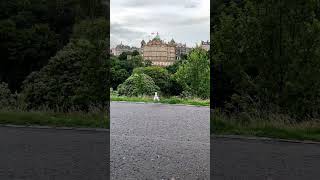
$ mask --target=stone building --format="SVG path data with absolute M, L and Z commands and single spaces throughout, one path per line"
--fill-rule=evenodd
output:
M 178 43 L 176 46 L 176 59 L 179 60 L 181 59 L 183 55 L 186 55 L 193 49 L 188 47 L 187 48 L 186 44 Z
M 177 60 L 181 59 L 181 56 L 185 54 L 186 54 L 186 44 L 178 43 L 176 46 L 176 59 L 179 59 Z
M 118 56 L 124 52 L 132 52 L 136 50 L 140 53 L 140 49 L 136 47 L 131 47 L 127 45 L 123 45 L 122 43 L 116 46 L 116 47 L 111 49 L 111 53 L 116 56 Z
M 167 43 L 160 39 L 160 37 L 158 33 L 157 34 L 152 40 L 151 40 L 147 43 L 143 40 L 142 39 L 141 46 L 141 53 L 145 61 L 146 60 L 150 60 L 152 63 L 152 65 L 159 66 L 168 66 L 173 64 L 176 60 L 176 44 L 173 39 L 168 43 Z
M 206 50 L 207 51 L 211 50 L 210 49 L 210 42 L 208 41 L 201 41 L 200 47 Z

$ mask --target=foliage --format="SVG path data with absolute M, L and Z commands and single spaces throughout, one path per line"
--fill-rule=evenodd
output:
M 152 66 L 152 61 L 147 59 L 146 61 L 145 59 L 143 63 L 145 67 Z
M 99 110 L 97 117 L 101 117 L 101 110 L 108 110 L 109 92 L 109 74 L 110 64 L 106 50 L 109 45 L 109 23 L 105 18 L 108 13 L 108 5 L 105 1 L 99 0 L 12 0 L 0 2 L 0 9 L 0 82 L 6 82 L 0 84 L 0 123 L 74 126 L 106 127 L 110 124 L 106 121 L 90 121 L 89 113 L 84 113 L 82 118 L 67 116 L 64 112 L 58 119 L 46 111 L 62 111 L 66 112 L 75 111 L 91 111 Z M 33 113 L 29 110 L 45 110 L 45 112 Z M 9 112 L 4 112 L 3 107 Z
M 169 88 L 169 84 L 170 76 L 168 72 L 165 68 L 154 66 L 151 66 L 147 67 L 143 67 L 137 68 L 133 70 L 133 74 L 137 73 L 138 74 L 145 74 L 151 77 L 157 86 L 160 87 L 161 92 L 165 94 L 169 94 L 170 92 L 168 88 Z
M 58 36 L 45 24 L 38 24 L 27 27 L 22 29 L 18 27 L 17 23 L 11 20 L 0 20 L 0 42 L 1 40 L 0 49 L 1 56 L 0 65 L 0 80 L 7 82 L 9 85 L 10 89 L 19 90 L 21 83 L 24 79 L 31 71 L 38 70 L 45 65 L 50 57 L 54 55 L 57 50 L 58 46 Z
M 131 54 L 129 53 L 122 53 L 119 57 L 113 56 L 110 57 L 111 65 L 110 74 L 111 78 L 110 80 L 111 86 L 114 90 L 115 89 L 117 88 L 119 84 L 123 83 L 132 73 L 134 68 L 143 67 L 144 65 L 143 59 L 140 55 L 134 56 L 131 57 L 131 59 L 127 59 L 127 55 Z
M 174 96 L 181 96 L 183 91 L 183 89 L 182 85 L 178 83 L 174 75 L 175 74 L 170 74 L 170 77 L 168 83 L 168 87 L 165 92 L 167 94 L 165 95 Z
M 117 88 L 119 84 L 123 83 L 130 75 L 125 69 L 118 69 L 118 71 L 115 67 L 111 67 L 110 71 L 111 77 L 111 86 L 114 90 L 115 89 Z
M 4 124 L 25 125 L 34 125 L 60 127 L 70 127 L 103 128 L 109 128 L 110 123 L 108 122 L 110 121 L 109 117 L 104 117 L 98 112 L 82 113 L 84 112 L 69 112 L 65 113 L 57 112 L 49 112 L 41 111 L 43 112 L 35 111 L 22 111 L 0 110 L 0 124 Z
M 154 92 L 158 92 L 161 90 L 160 89 L 155 83 L 150 76 L 147 75 L 142 73 L 140 74 L 134 73 L 136 74 L 131 75 L 126 81 L 118 86 L 118 91 L 119 95 L 132 96 L 151 95 L 155 94 L 154 93 Z
M 106 69 L 106 63 L 100 60 L 106 57 L 94 46 L 88 40 L 73 40 L 65 48 L 57 53 L 57 55 L 50 59 L 49 63 L 38 72 L 35 72 L 29 75 L 27 79 L 25 80 L 22 93 L 26 99 L 28 109 L 37 109 L 45 106 L 51 109 L 56 109 L 64 111 L 73 108 L 77 110 L 87 111 L 91 106 L 101 107 L 105 103 L 106 99 L 107 88 L 100 83 L 105 83 Z
M 206 98 L 210 97 L 210 74 L 209 59 L 208 52 L 200 48 L 196 48 L 188 54 L 187 60 L 181 65 L 175 75 L 175 77 L 177 80 L 182 86 L 184 90 L 189 92 L 194 96 L 200 97 L 202 98 Z
M 121 61 L 127 60 L 127 56 L 132 54 L 129 52 L 123 52 L 118 56 L 119 60 L 123 60 Z
M 13 94 L 11 93 L 10 89 L 9 89 L 7 84 L 3 82 L 0 82 L 0 109 L 10 108 L 11 107 L 15 105 L 15 98 Z
M 137 56 L 141 54 L 136 50 L 135 49 L 132 53 L 132 56 Z
M 166 67 L 166 68 L 170 74 L 175 74 L 178 70 L 181 64 L 184 64 L 182 63 L 186 60 L 184 59 L 180 59 L 182 60 L 179 60 L 175 62 L 173 62 L 175 63 Z
M 320 141 L 320 137 L 319 134 L 320 130 L 319 121 L 315 120 L 310 122 L 290 123 L 292 121 L 288 115 L 274 114 L 270 114 L 268 118 L 263 118 L 249 115 L 249 116 L 240 116 L 236 114 L 229 115 L 217 109 L 211 113 L 210 128 L 210 134 L 234 135 L 251 136 L 255 136 L 275 138 L 284 139 L 303 140 L 307 140 Z M 243 118 L 245 117 L 246 119 L 244 122 Z
M 9 1 L 1 1 L 0 6 L 1 10 L 0 15 L 0 53 L 1 57 L 0 64 L 0 81 L 8 82 L 9 88 L 13 91 L 20 91 L 23 80 L 33 71 L 38 71 L 47 64 L 49 59 L 65 46 L 70 41 L 70 36 L 73 32 L 73 25 L 84 19 L 95 19 L 101 17 L 106 17 L 108 8 L 105 1 L 99 0 L 46 0 L 11 0 Z M 109 28 L 105 28 L 103 32 L 108 33 Z M 87 33 L 91 35 L 89 31 L 83 31 L 82 34 Z
M 144 65 L 144 61 L 142 57 L 143 56 L 138 55 L 136 56 L 132 56 L 131 59 L 128 60 L 129 65 L 133 68 L 131 69 L 130 67 L 129 72 L 130 72 L 134 71 L 132 70 L 138 67 L 143 67 Z
M 138 55 L 134 56 L 131 56 L 131 59 L 128 59 L 127 56 L 133 54 L 130 52 L 124 52 L 120 54 L 117 59 L 113 59 L 117 62 L 114 63 L 118 63 L 115 65 L 119 65 L 122 68 L 126 69 L 128 73 L 130 73 L 131 74 L 134 68 L 141 67 L 145 66 L 144 65 L 144 64 L 142 56 Z
M 107 41 L 108 33 L 110 33 L 106 30 L 110 28 L 109 27 L 107 20 L 104 18 L 99 18 L 92 20 L 93 19 L 88 19 L 81 21 L 77 24 L 74 25 L 72 37 L 74 39 L 86 39 L 93 43 L 98 44 L 96 43 L 101 43 L 101 41 Z
M 181 104 L 199 106 L 209 106 L 209 102 L 210 103 L 208 99 L 205 100 L 197 98 L 184 98 L 172 96 L 170 97 L 160 97 L 160 101 L 155 101 L 153 100 L 153 96 L 148 96 L 134 97 L 120 96 L 116 93 L 112 93 L 114 94 L 111 94 L 111 100 L 114 101 L 118 101 L 137 102 L 150 102 L 154 103 L 173 104 Z
M 310 119 L 319 117 L 320 113 L 320 108 L 319 104 L 320 100 L 320 65 L 319 61 L 320 57 L 320 26 L 318 10 L 319 3 L 311 0 L 303 1 L 266 1 L 247 0 L 240 3 L 233 3 L 225 4 L 220 7 L 221 12 L 215 17 L 219 20 L 215 24 L 212 39 L 213 44 L 212 55 L 212 63 L 214 67 L 213 73 L 213 100 L 217 107 L 221 107 L 226 111 L 233 113 L 239 113 L 244 112 L 253 113 L 257 113 L 261 115 L 273 113 L 279 114 L 288 114 L 298 120 Z

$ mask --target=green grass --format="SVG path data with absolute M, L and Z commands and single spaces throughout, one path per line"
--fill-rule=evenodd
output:
M 181 104 L 186 105 L 205 106 L 209 106 L 210 104 L 210 100 L 197 99 L 197 98 L 190 99 L 174 97 L 165 98 L 167 97 L 161 98 L 160 96 L 160 101 L 158 102 L 153 101 L 153 97 L 146 96 L 140 97 L 133 97 L 121 96 L 111 95 L 111 101 L 119 101 L 138 102 L 152 102 L 156 103 L 173 104 Z
M 64 113 L 42 112 L 31 112 L 9 111 L 0 111 L 0 124 L 24 125 L 41 125 L 57 127 L 76 127 L 99 128 L 105 128 L 109 129 L 109 120 L 107 117 L 103 118 L 101 114 L 94 113 L 88 114 L 78 112 L 72 113 Z
M 290 123 L 286 123 L 279 121 L 268 121 L 240 123 L 233 119 L 229 119 L 224 116 L 216 115 L 211 118 L 211 126 L 210 130 L 211 134 L 224 135 L 239 135 L 248 136 L 265 137 L 282 139 L 297 140 L 303 140 L 320 141 L 320 122 L 316 122 Z

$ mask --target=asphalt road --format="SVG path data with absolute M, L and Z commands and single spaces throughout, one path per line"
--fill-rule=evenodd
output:
M 274 141 L 221 138 L 211 138 L 211 146 L 209 135 L 209 109 L 204 107 L 180 106 L 157 104 L 143 104 L 111 102 L 111 147 L 109 147 L 109 132 L 26 128 L 0 127 L 0 180 L 109 180 L 109 159 L 110 161 L 111 179 L 129 180 L 134 179 L 181 179 L 185 180 L 192 179 L 209 179 L 209 171 L 213 180 L 320 180 L 320 144 L 291 143 Z
M 109 179 L 109 138 L 109 132 L 80 131 L 72 130 L 39 129 L 37 128 L 22 128 L 0 127 L 0 180 L 105 180 Z
M 320 144 L 307 144 L 301 143 L 279 142 L 275 141 L 253 140 L 231 139 L 225 138 L 212 138 L 211 141 L 211 156 L 211 179 L 218 180 L 320 180 Z
M 157 104 L 144 104 L 116 102 L 111 102 L 111 135 L 110 139 L 111 147 L 110 161 L 111 179 L 137 179 L 141 180 L 146 179 L 180 179 L 184 180 L 209 179 L 210 171 L 210 149 L 209 122 L 210 110 L 206 107 L 184 106 Z

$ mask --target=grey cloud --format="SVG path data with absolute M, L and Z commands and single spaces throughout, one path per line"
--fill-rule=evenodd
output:
M 111 41 L 114 41 L 110 43 L 113 44 L 117 42 L 117 41 L 126 40 L 133 40 L 142 39 L 142 37 L 146 35 L 146 32 L 138 31 L 132 29 L 127 27 L 124 25 L 116 23 L 112 23 L 110 28 L 111 30 Z
M 192 18 L 181 19 L 176 23 L 179 23 L 181 25 L 191 25 L 191 26 L 193 25 L 205 23 L 209 23 L 210 21 L 210 17 L 190 17 Z M 210 28 L 208 25 L 208 29 Z
M 189 26 L 210 22 L 210 17 L 188 17 L 177 14 L 171 13 L 173 14 L 166 13 L 168 14 L 161 14 L 150 16 L 140 17 L 142 18 L 136 17 L 130 17 L 127 22 L 124 23 L 129 27 L 134 27 L 138 25 L 138 24 L 142 24 L 146 26 L 155 26 L 159 25 L 164 26 Z
M 141 39 L 151 36 L 150 31 L 154 32 L 158 31 L 160 33 L 161 37 L 166 39 L 173 37 L 179 41 L 188 43 L 193 45 L 196 42 L 203 39 L 208 39 L 207 35 L 209 31 L 209 27 L 210 19 L 209 12 L 206 14 L 198 11 L 202 4 L 200 0 L 122 0 L 114 0 L 114 5 L 112 5 L 115 9 L 114 13 L 120 13 L 127 10 L 130 12 L 122 14 L 121 19 L 116 19 L 115 22 L 111 24 L 111 43 L 120 43 L 120 42 L 132 44 L 139 46 Z
M 198 7 L 199 3 L 199 0 L 127 0 L 121 3 L 121 6 L 126 7 L 138 7 L 155 6 L 179 6 L 187 8 L 194 8 Z
M 191 1 L 187 3 L 186 3 L 184 7 L 187 8 L 197 8 L 200 4 L 201 3 L 197 0 L 198 1 L 194 0 L 192 1 Z
M 112 23 L 110 29 L 111 29 L 111 33 L 114 35 L 120 35 L 124 37 L 125 38 L 139 37 L 145 35 L 145 32 L 137 31 L 131 29 L 126 27 L 125 25 L 120 24 L 116 23 Z

